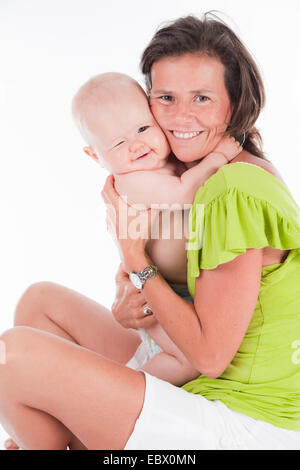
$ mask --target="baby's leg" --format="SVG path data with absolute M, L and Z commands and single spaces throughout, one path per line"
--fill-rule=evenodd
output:
M 196 378 L 200 375 L 200 372 L 193 367 L 187 360 L 182 362 L 175 356 L 172 355 L 165 352 L 163 352 L 156 355 L 142 366 L 139 370 L 145 371 L 152 375 L 168 382 L 176 386 L 180 386 Z
M 157 354 L 149 360 L 137 370 L 142 370 L 151 374 L 174 385 L 179 386 L 199 376 L 200 372 L 194 368 L 174 342 L 170 338 L 160 324 L 157 323 L 147 329 L 148 335 L 159 345 L 163 352 Z
M 50 282 L 40 282 L 30 286 L 22 296 L 17 305 L 15 313 L 14 326 L 28 326 L 49 332 L 94 351 L 120 364 L 126 364 L 135 352 L 141 340 L 136 330 L 125 329 L 116 322 L 108 309 L 94 301 L 66 287 Z M 84 445 L 73 434 L 69 446 L 71 450 L 85 449 Z M 12 443 L 12 450 L 15 444 Z

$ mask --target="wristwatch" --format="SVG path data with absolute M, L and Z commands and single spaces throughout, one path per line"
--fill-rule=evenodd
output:
M 140 272 L 135 272 L 133 271 L 129 273 L 129 278 L 136 289 L 141 290 L 142 290 L 145 283 L 147 279 L 154 278 L 157 272 L 157 267 L 152 265 L 148 265 Z

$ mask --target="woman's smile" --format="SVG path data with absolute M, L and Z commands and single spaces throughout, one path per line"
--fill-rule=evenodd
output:
M 199 136 L 203 131 L 178 131 L 172 130 L 174 131 L 168 131 L 177 139 L 188 141 L 193 140 Z

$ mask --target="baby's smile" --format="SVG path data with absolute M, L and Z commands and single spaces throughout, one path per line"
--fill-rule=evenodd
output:
M 147 151 L 149 152 L 143 154 L 135 159 L 138 160 L 139 160 L 146 157 L 150 155 L 151 152 L 152 154 L 152 150 Z

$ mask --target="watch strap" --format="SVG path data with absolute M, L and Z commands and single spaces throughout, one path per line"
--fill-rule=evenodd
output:
M 147 265 L 142 271 L 138 273 L 141 280 L 145 282 L 148 279 L 155 277 L 155 276 L 157 272 L 157 267 L 152 265 Z
M 134 271 L 131 273 L 137 275 L 141 282 L 141 289 L 142 289 L 146 281 L 151 278 L 155 277 L 156 274 L 158 270 L 159 269 L 155 266 L 151 265 L 147 265 L 143 270 L 139 272 L 134 272 Z M 131 280 L 135 286 L 136 287 L 137 287 L 133 281 L 132 278 Z

